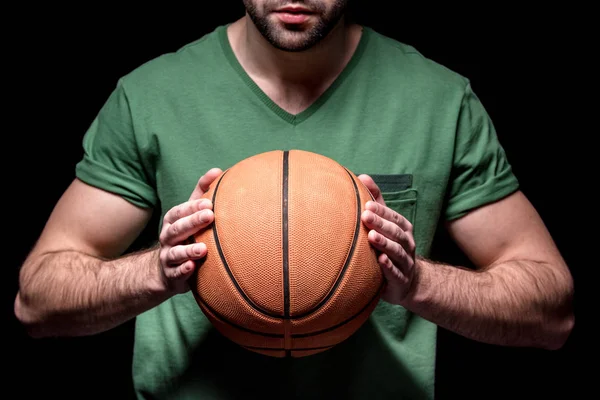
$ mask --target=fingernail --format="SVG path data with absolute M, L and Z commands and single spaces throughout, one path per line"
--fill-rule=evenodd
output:
M 202 198 L 198 200 L 197 207 L 197 212 L 198 210 L 202 210 L 204 209 L 206 205 L 206 201 L 208 201 L 204 198 Z
M 200 215 L 200 221 L 204 223 L 208 221 L 208 217 L 207 212 L 203 211 L 202 211 Z
M 372 232 L 371 236 L 373 240 L 377 243 L 380 243 L 381 241 L 381 237 L 376 231 L 372 230 L 371 232 Z

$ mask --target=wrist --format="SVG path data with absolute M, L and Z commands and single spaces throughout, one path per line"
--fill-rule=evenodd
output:
M 151 294 L 160 297 L 168 298 L 174 294 L 165 275 L 163 269 L 160 259 L 160 247 L 158 246 L 148 252 L 148 258 L 146 262 L 149 268 L 147 281 L 148 285 L 148 289 Z
M 430 268 L 430 262 L 419 256 L 416 255 L 413 268 L 413 276 L 402 301 L 400 305 L 409 310 L 414 309 L 416 305 L 424 303 L 425 299 L 424 294 L 428 291 L 426 290 L 429 285 L 428 269 Z

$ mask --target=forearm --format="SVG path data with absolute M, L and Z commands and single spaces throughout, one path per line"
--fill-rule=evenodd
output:
M 418 273 L 412 291 L 405 300 L 405 307 L 442 327 L 474 340 L 500 345 L 521 346 L 532 346 L 552 349 L 561 347 L 572 325 L 571 302 L 572 285 L 569 277 L 557 272 L 548 265 L 531 261 L 512 261 L 498 264 L 483 271 L 475 271 L 464 268 L 433 263 L 422 259 L 417 259 Z
M 73 336 L 95 334 L 115 327 L 162 302 L 169 296 L 161 281 L 158 257 L 158 253 L 155 249 L 129 255 L 115 260 L 102 260 L 74 251 L 64 251 L 48 253 L 38 257 L 22 268 L 20 279 L 20 289 L 15 302 L 15 312 L 32 336 Z

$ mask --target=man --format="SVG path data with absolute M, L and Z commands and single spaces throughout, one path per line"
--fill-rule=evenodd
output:
M 433 398 L 436 330 L 439 325 L 473 340 L 502 345 L 560 349 L 574 324 L 570 303 L 573 286 L 569 270 L 535 210 L 521 192 L 489 118 L 467 79 L 425 58 L 413 48 L 345 20 L 346 0 L 287 1 L 245 0 L 247 15 L 170 54 L 157 58 L 122 78 L 84 137 L 84 156 L 76 170 L 76 178 L 57 204 L 40 237 L 21 269 L 15 312 L 33 337 L 89 335 L 108 330 L 136 317 L 133 380 L 139 398 L 236 398 L 243 397 L 356 398 Z M 361 217 L 373 246 L 381 251 L 380 263 L 388 284 L 382 300 L 368 322 L 347 341 L 321 354 L 294 360 L 272 358 L 245 351 L 218 335 L 196 305 L 187 282 L 194 270 L 194 262 L 206 256 L 205 244 L 186 244 L 186 237 L 213 222 L 212 203 L 199 199 L 222 170 L 251 155 L 272 149 L 306 149 L 331 157 L 358 174 L 375 198 Z M 428 260 L 438 224 L 443 222 L 450 235 L 478 269 L 446 265 Z M 161 216 L 157 247 L 133 253 L 126 252 L 155 212 Z

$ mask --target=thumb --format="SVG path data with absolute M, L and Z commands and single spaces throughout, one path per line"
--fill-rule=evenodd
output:
M 210 185 L 222 174 L 222 170 L 218 168 L 212 168 L 205 174 L 199 179 L 191 195 L 189 200 L 195 200 L 199 199 L 210 189 Z
M 385 205 L 381 192 L 378 186 L 370 176 L 365 174 L 362 174 L 357 177 L 367 188 L 371 193 L 376 202 Z

